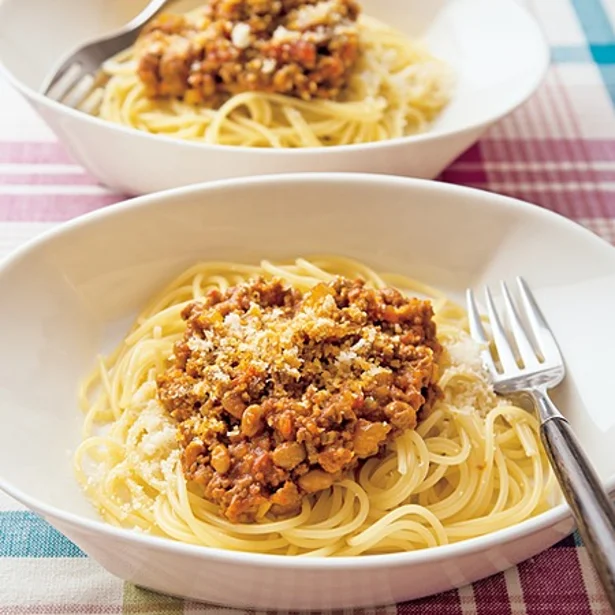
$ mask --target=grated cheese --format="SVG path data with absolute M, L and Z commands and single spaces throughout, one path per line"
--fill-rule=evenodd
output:
M 241 322 L 240 318 L 238 314 L 233 312 L 226 315 L 224 322 L 225 325 L 231 332 L 238 333 L 241 331 Z
M 458 366 L 463 367 L 471 371 L 481 372 L 483 369 L 482 361 L 480 356 L 481 348 L 479 344 L 469 336 L 464 336 L 452 343 L 446 345 L 452 363 Z
M 337 3 L 333 0 L 326 0 L 313 5 L 307 5 L 300 8 L 297 13 L 297 26 L 302 29 L 305 29 L 322 22 L 328 19 L 332 14 Z
M 266 58 L 263 62 L 262 68 L 261 69 L 264 74 L 270 74 L 274 72 L 277 66 L 277 64 L 275 60 L 271 58 Z
M 448 362 L 444 367 L 439 379 L 446 400 L 453 405 L 458 411 L 478 414 L 484 416 L 499 403 L 491 385 L 489 376 L 483 365 L 481 357 L 481 346 L 477 343 L 465 332 L 461 332 L 452 339 L 443 339 L 443 345 L 446 351 Z
M 240 49 L 245 49 L 249 47 L 251 43 L 251 29 L 249 25 L 245 23 L 237 23 L 233 28 L 231 35 L 231 39 L 234 46 Z
M 293 31 L 289 30 L 285 27 L 280 25 L 276 29 L 273 34 L 272 41 L 280 43 L 298 41 L 301 37 L 301 33 L 297 31 Z

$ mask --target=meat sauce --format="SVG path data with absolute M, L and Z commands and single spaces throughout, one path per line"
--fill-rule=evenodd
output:
M 181 314 L 187 325 L 183 338 L 176 345 L 169 369 L 158 378 L 158 396 L 165 409 L 178 421 L 185 477 L 232 522 L 254 522 L 269 514 L 283 517 L 298 512 L 305 495 L 323 491 L 370 457 L 378 455 L 400 433 L 413 428 L 441 394 L 436 382 L 438 361 L 442 349 L 438 342 L 431 303 L 414 298 L 410 299 L 393 289 L 372 290 L 359 280 L 337 278 L 303 293 L 277 280 L 258 279 L 223 291 L 211 290 L 204 299 L 190 303 Z
M 354 0 L 211 0 L 198 15 L 163 14 L 143 30 L 136 44 L 137 73 L 149 96 L 182 99 L 191 104 L 221 104 L 229 95 L 253 91 L 283 94 L 304 99 L 337 99 L 345 86 L 360 53 L 357 24 L 360 9 Z

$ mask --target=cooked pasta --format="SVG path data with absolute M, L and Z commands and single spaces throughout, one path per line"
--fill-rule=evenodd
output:
M 108 522 L 188 543 L 233 550 L 300 556 L 347 556 L 408 551 L 457 542 L 514 525 L 548 508 L 554 482 L 540 442 L 538 422 L 530 412 L 495 394 L 480 363 L 479 350 L 468 335 L 465 311 L 438 291 L 400 275 L 380 275 L 363 264 L 337 257 L 319 257 L 278 266 L 266 261 L 257 266 L 210 262 L 198 264 L 181 275 L 148 304 L 116 351 L 101 362 L 84 383 L 79 396 L 85 412 L 84 440 L 75 454 L 75 469 L 86 494 Z M 165 411 L 157 394 L 157 378 L 163 373 L 186 326 L 180 314 L 192 301 L 200 301 L 211 289 L 225 290 L 258 276 L 279 280 L 302 292 L 340 276 L 365 280 L 367 288 L 397 287 L 404 295 L 428 297 L 434 307 L 438 339 L 444 348 L 437 382 L 443 394 L 416 427 L 403 432 L 379 455 L 370 458 L 328 488 L 304 497 L 298 514 L 280 518 L 266 515 L 255 523 L 231 523 L 185 476 L 181 465 L 177 422 Z

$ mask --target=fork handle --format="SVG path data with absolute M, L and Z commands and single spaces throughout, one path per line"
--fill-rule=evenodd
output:
M 140 28 L 160 11 L 171 0 L 150 0 L 150 1 L 143 9 L 143 10 L 121 29 L 120 34 L 127 31 L 131 32 L 136 29 Z
M 570 425 L 564 417 L 553 416 L 541 424 L 541 435 L 543 443 L 565 497 L 574 515 L 580 533 L 606 593 L 610 605 L 615 611 L 615 510 L 592 465 L 583 450 Z

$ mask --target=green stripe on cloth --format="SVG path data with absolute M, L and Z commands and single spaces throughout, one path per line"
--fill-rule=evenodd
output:
M 599 65 L 615 65 L 615 44 L 607 44 L 609 45 L 573 46 L 559 46 L 551 48 L 551 53 L 552 61 L 557 64 L 572 63 L 579 63 L 584 64 L 594 62 Z
M 85 557 L 84 553 L 76 546 L 37 515 L 31 512 L 23 511 L 0 512 L 0 557 L 15 558 L 72 558 Z
M 587 46 L 582 46 L 563 46 L 553 47 L 551 50 L 551 58 L 554 63 L 585 63 L 592 62 L 593 58 L 591 53 Z
M 611 44 L 615 42 L 615 37 L 613 27 L 601 0 L 570 0 L 576 12 L 586 37 L 589 45 L 600 45 Z
M 572 4 L 585 34 L 593 57 L 612 102 L 615 106 L 615 71 L 611 62 L 614 55 L 612 47 L 615 43 L 615 31 L 601 0 L 572 0 Z
M 182 600 L 155 593 L 135 586 L 129 583 L 125 583 L 124 587 L 123 606 L 123 613 L 127 615 L 149 614 L 153 613 L 162 614 L 182 614 L 184 603 Z

